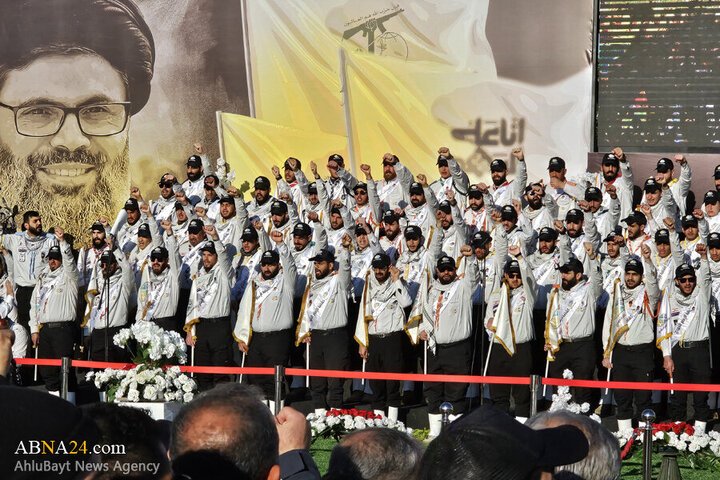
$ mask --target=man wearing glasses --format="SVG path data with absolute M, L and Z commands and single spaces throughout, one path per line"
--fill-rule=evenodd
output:
M 149 96 L 154 60 L 154 46 L 151 33 L 132 0 L 62 0 L 56 1 L 28 0 L 21 2 L 5 2 L 0 10 L 0 111 L 0 168 L 7 173 L 0 181 L 0 192 L 10 202 L 40 211 L 50 224 L 67 224 L 69 231 L 83 232 L 88 219 L 113 214 L 127 188 L 129 175 L 128 132 L 129 118 L 143 108 Z

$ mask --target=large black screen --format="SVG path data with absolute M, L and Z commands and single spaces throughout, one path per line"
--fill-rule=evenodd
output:
M 716 109 L 720 101 L 720 2 L 705 0 L 681 1 L 642 0 L 638 1 L 599 0 L 596 114 L 596 151 L 607 151 L 616 145 L 631 151 L 720 152 L 720 124 Z

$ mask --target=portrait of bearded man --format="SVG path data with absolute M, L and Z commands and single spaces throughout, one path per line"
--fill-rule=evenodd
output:
M 135 4 L 130 0 L 21 0 L 5 3 L 0 8 L 0 168 L 4 173 L 0 178 L 0 194 L 10 205 L 17 204 L 22 210 L 33 209 L 41 212 L 48 225 L 65 225 L 70 232 L 87 232 L 88 220 L 104 216 L 112 218 L 127 194 L 129 186 L 129 148 L 128 131 L 131 119 L 148 101 L 155 58 L 155 49 L 152 34 Z

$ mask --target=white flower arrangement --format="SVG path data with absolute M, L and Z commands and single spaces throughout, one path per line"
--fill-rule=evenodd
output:
M 552 403 L 548 410 L 551 412 L 555 411 L 566 410 L 578 414 L 585 414 L 590 411 L 590 405 L 586 402 L 580 405 L 571 401 L 572 397 L 569 386 L 559 386 L 556 393 L 552 395 Z M 563 379 L 573 380 L 574 376 L 571 370 L 565 369 L 563 372 Z M 599 423 L 602 421 L 599 416 L 593 413 L 588 417 Z
M 136 402 L 144 401 L 157 402 L 191 402 L 198 387 L 194 380 L 181 372 L 179 366 L 168 366 L 174 363 L 185 364 L 187 360 L 186 346 L 181 336 L 176 332 L 166 331 L 152 322 L 141 321 L 134 324 L 129 328 L 122 329 L 113 338 L 114 345 L 128 349 L 133 355 L 133 362 L 137 364 L 134 368 L 127 370 L 108 368 L 102 371 L 88 373 L 86 379 L 93 380 L 98 389 L 107 391 L 108 401 L 117 402 L 123 401 Z
M 306 418 L 310 423 L 313 438 L 326 437 L 331 437 L 339 440 L 340 436 L 351 431 L 374 427 L 389 428 L 400 431 L 412 436 L 414 431 L 412 428 L 406 427 L 402 422 L 389 419 L 383 414 L 377 414 L 363 410 L 349 409 L 332 409 L 323 414 L 319 415 L 315 413 L 308 414 Z

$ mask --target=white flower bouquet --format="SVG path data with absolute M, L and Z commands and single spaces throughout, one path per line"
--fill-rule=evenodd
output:
M 309 413 L 306 418 L 310 423 L 313 438 L 333 438 L 338 441 L 342 435 L 354 430 L 376 427 L 389 428 L 394 429 L 412 436 L 414 430 L 406 426 L 402 422 L 389 419 L 383 414 L 377 414 L 363 410 L 351 409 L 331 409 L 323 414 Z
M 133 356 L 133 362 L 137 364 L 134 368 L 128 370 L 108 368 L 102 371 L 88 373 L 86 378 L 95 382 L 96 388 L 107 391 L 107 400 L 113 402 L 127 401 L 132 402 L 188 402 L 192 400 L 197 387 L 194 380 L 181 372 L 179 366 L 169 366 L 174 363 L 185 364 L 187 360 L 186 346 L 181 336 L 176 332 L 166 331 L 154 323 L 142 321 L 118 332 L 113 339 L 115 345 L 128 349 Z

